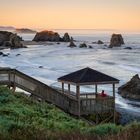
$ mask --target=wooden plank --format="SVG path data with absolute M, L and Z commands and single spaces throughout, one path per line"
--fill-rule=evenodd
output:
M 115 84 L 113 84 L 113 92 L 114 102 L 113 109 L 114 107 L 113 114 L 113 120 L 115 124 Z

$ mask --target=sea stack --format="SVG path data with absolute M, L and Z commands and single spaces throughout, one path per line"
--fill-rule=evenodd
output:
M 70 43 L 68 47 L 76 47 L 76 44 L 75 46 L 72 36 L 70 42 Z
M 122 97 L 135 100 L 140 100 L 140 79 L 138 74 L 136 74 L 136 75 L 132 77 L 132 79 L 125 84 L 118 88 L 119 93 Z
M 11 33 L 13 32 L 4 31 L 0 31 L 0 46 L 13 49 L 21 48 L 26 47 L 22 45 L 24 44 L 21 43 L 22 40 L 23 39 L 16 34 Z
M 37 32 L 33 40 L 34 41 L 38 41 L 36 42 L 43 41 L 49 41 L 54 42 L 52 41 L 57 42 L 61 41 L 60 35 L 56 32 L 50 31 L 44 30 L 46 31 Z
M 87 48 L 88 47 L 86 43 L 83 43 L 78 46 L 81 48 Z
M 121 34 L 113 34 L 111 38 L 109 47 L 111 48 L 114 47 L 119 47 L 124 44 L 124 42 L 123 38 Z
M 104 42 L 100 40 L 99 41 L 98 39 L 97 44 L 104 44 Z
M 63 39 L 64 42 L 70 42 L 71 41 L 70 37 L 68 33 L 65 33 Z
M 46 31 L 37 32 L 33 40 L 33 41 L 40 42 L 38 41 L 43 41 L 58 42 L 70 42 L 70 37 L 68 33 L 65 33 L 63 37 L 59 37 L 61 36 L 56 32 L 45 30 Z
M 17 34 L 12 34 L 11 33 L 10 38 L 11 49 L 23 48 L 23 44 L 21 42 L 20 38 L 17 37 Z

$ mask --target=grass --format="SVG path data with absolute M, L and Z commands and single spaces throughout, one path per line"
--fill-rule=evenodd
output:
M 103 140 L 101 139 L 111 140 L 113 137 L 114 139 L 118 137 L 121 139 L 122 136 L 125 140 L 127 140 L 124 138 L 128 136 L 131 137 L 131 133 L 135 133 L 135 137 L 136 136 L 140 138 L 140 133 L 136 133 L 140 131 L 140 123 L 134 123 L 125 127 L 121 126 L 118 126 L 114 124 L 106 124 L 95 126 L 97 127 L 90 126 L 85 122 L 81 120 L 76 119 L 69 115 L 65 113 L 64 112 L 53 105 L 49 104 L 45 102 L 38 102 L 28 97 L 23 94 L 17 93 L 13 93 L 8 89 L 5 87 L 0 87 L 0 139 L 5 140 L 30 140 L 34 139 L 39 140 L 52 140 L 59 139 L 63 140 L 64 139 L 71 140 L 80 139 L 78 140 L 93 139 L 97 139 Z

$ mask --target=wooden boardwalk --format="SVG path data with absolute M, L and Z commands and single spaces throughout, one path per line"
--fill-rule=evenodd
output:
M 78 104 L 78 100 L 74 97 L 70 96 L 67 94 L 62 93 L 62 92 L 51 87 L 29 76 L 15 69 L 5 68 L 0 68 L 0 85 L 9 85 L 13 84 L 17 87 L 22 89 L 41 99 L 53 104 L 60 108 L 66 112 L 67 112 L 74 115 L 78 115 L 79 110 L 78 112 L 79 107 Z M 102 98 L 92 98 L 92 95 L 85 95 L 81 95 L 80 100 L 80 115 L 87 115 L 97 113 L 109 113 L 113 112 L 114 108 L 114 98 L 109 96 L 110 97 Z M 95 94 L 93 95 L 94 97 L 95 95 Z

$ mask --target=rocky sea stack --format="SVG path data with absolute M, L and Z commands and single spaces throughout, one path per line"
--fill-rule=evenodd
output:
M 86 43 L 83 43 L 78 46 L 81 48 L 87 48 L 88 47 Z
M 136 76 L 133 76 L 131 80 L 125 84 L 118 88 L 119 93 L 122 97 L 135 100 L 139 100 L 140 102 L 140 79 L 138 74 L 134 75 Z
M 46 31 L 37 32 L 33 40 L 33 41 L 37 41 L 37 42 L 41 41 L 45 41 L 58 42 L 70 42 L 70 37 L 68 33 L 65 33 L 63 37 L 61 38 L 59 34 L 56 32 L 50 31 L 44 30 Z
M 62 41 L 66 42 L 70 42 L 71 40 L 71 39 L 68 33 L 65 33 L 63 37 Z
M 97 44 L 104 44 L 104 42 L 100 40 L 99 41 L 98 39 Z
M 74 42 L 72 36 L 70 42 L 70 43 L 68 47 L 74 48 L 72 47 L 77 47 Z
M 123 38 L 121 34 L 113 34 L 111 38 L 109 47 L 111 48 L 114 47 L 119 47 L 124 44 L 124 42 Z
M 22 38 L 18 36 L 18 35 L 11 32 L 5 31 L 0 31 L 0 48 L 4 47 L 13 49 L 22 48 L 26 46 L 23 46 L 22 42 L 21 44 Z

